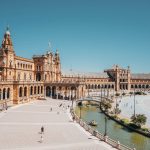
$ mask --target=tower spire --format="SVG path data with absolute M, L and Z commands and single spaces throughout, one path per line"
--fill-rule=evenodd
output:
M 5 50 L 13 51 L 13 46 L 10 34 L 9 26 L 7 26 L 6 29 L 2 43 L 2 48 Z
M 7 25 L 5 34 L 8 35 L 10 35 L 10 30 L 9 25 Z
M 50 40 L 48 43 L 49 51 L 50 52 L 52 52 L 52 48 Z

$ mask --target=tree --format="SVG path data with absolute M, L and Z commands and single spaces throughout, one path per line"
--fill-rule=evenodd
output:
M 110 102 L 106 100 L 103 100 L 101 103 L 101 108 L 103 108 L 107 113 L 109 109 L 111 109 L 112 106 Z
M 117 107 L 118 108 L 114 108 L 114 113 L 117 115 L 121 113 L 121 110 Z
M 132 115 L 131 120 L 134 124 L 140 127 L 146 123 L 147 119 L 147 117 L 143 114 L 138 114 L 134 115 L 136 116 Z

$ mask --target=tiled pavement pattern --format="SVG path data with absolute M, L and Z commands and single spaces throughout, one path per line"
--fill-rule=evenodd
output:
M 69 101 L 55 100 L 49 98 L 46 100 L 40 100 L 25 104 L 13 107 L 6 111 L 0 113 L 0 150 L 108 150 L 113 148 L 105 143 L 99 140 L 92 136 L 83 129 L 76 123 L 71 121 L 71 117 L 69 113 L 69 109 L 66 109 L 67 106 L 71 104 Z M 43 141 L 41 144 L 41 136 L 40 131 L 42 125 L 45 131 L 43 137 Z M 59 107 L 62 102 L 63 106 Z M 52 108 L 52 111 L 49 109 Z

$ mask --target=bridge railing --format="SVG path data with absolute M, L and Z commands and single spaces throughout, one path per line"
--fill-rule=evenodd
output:
M 82 127 L 91 134 L 96 137 L 100 140 L 105 142 L 115 148 L 119 150 L 136 150 L 135 148 L 133 149 L 126 146 L 122 144 L 121 145 L 119 141 L 116 141 L 112 139 L 107 136 L 103 136 L 105 135 L 101 133 L 94 129 L 84 121 L 77 116 L 72 108 L 71 107 L 70 112 L 75 121 Z

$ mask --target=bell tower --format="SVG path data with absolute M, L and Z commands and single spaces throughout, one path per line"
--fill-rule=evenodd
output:
M 60 58 L 58 50 L 56 50 L 55 57 L 55 67 L 56 73 L 55 71 L 56 75 L 56 81 L 60 81 L 61 79 L 61 67 Z
M 1 51 L 0 49 L 2 55 L 1 56 L 1 60 L 3 64 L 2 66 L 3 76 L 3 80 L 13 80 L 14 75 L 15 61 L 14 56 L 15 58 L 15 53 L 13 47 L 12 41 L 11 39 L 11 35 L 8 27 L 7 26 L 6 32 L 5 32 L 1 47 Z

